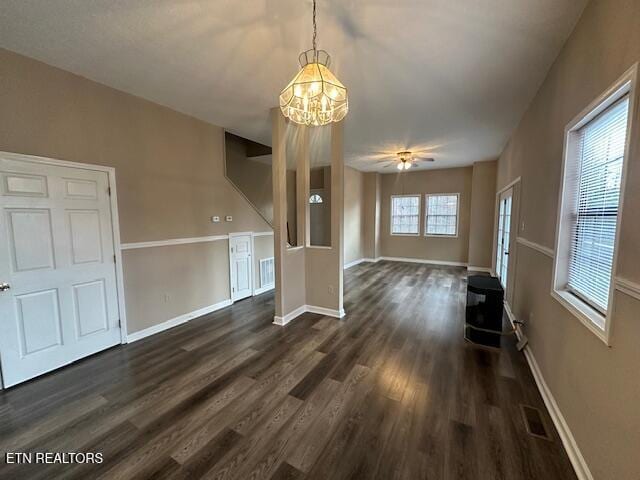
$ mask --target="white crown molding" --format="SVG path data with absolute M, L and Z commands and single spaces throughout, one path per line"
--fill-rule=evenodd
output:
M 460 262 L 446 261 L 425 259 L 404 257 L 393 257 L 383 256 L 375 261 L 382 260 L 396 262 L 403 262 L 414 263 L 429 264 L 451 266 L 467 267 L 467 262 Z
M 517 237 L 517 243 L 537 251 L 552 259 L 555 257 L 555 253 L 553 249 L 544 246 L 526 239 L 522 237 Z
M 523 352 L 542 398 L 549 413 L 571 462 L 578 480 L 594 480 L 589 468 L 565 419 L 553 395 L 544 378 L 537 362 L 529 345 L 525 345 Z M 508 303 L 505 301 L 505 311 L 513 327 L 517 327 L 514 323 L 515 317 Z M 519 340 L 522 336 L 519 325 L 515 332 Z
M 121 244 L 120 249 L 125 250 L 139 249 L 144 248 L 159 247 L 188 244 L 210 242 L 229 239 L 229 235 L 217 235 L 215 236 L 180 238 L 164 240 L 142 242 L 126 243 Z
M 232 305 L 231 299 L 227 299 L 220 302 L 173 318 L 159 324 L 153 326 L 127 335 L 127 342 L 131 343 L 164 331 L 187 322 L 193 319 L 210 313 Z
M 640 284 L 631 281 L 623 277 L 617 276 L 615 280 L 615 288 L 619 291 L 636 299 L 640 301 Z

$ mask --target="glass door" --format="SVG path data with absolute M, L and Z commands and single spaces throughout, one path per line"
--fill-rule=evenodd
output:
M 496 273 L 503 287 L 506 291 L 509 260 L 510 239 L 511 227 L 511 216 L 513 189 L 511 188 L 501 194 L 499 198 L 499 207 L 498 230 L 497 246 Z

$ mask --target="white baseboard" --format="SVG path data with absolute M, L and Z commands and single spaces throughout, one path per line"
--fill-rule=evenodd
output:
M 537 362 L 529 345 L 526 345 L 523 351 L 528 364 L 546 407 L 558 432 L 564 447 L 572 464 L 578 480 L 593 480 L 593 477 L 572 433 L 555 399 L 544 378 Z M 505 311 L 511 323 L 515 327 L 514 321 L 515 317 L 508 303 L 505 302 Z M 520 339 L 521 335 L 518 329 L 516 334 Z
M 272 285 L 268 285 L 255 289 L 253 294 L 254 296 L 259 295 L 266 292 L 274 289 L 275 288 L 275 284 L 270 284 Z
M 355 260 L 346 264 L 344 264 L 343 269 L 345 270 L 357 265 L 366 261 L 364 258 L 360 258 L 360 259 Z
M 383 256 L 378 258 L 381 260 L 397 262 L 405 262 L 414 263 L 429 264 L 449 266 L 455 266 L 466 267 L 468 263 L 464 262 L 457 262 L 436 260 L 424 259 L 404 257 L 393 257 Z
M 302 305 L 283 317 L 275 316 L 273 323 L 280 326 L 284 326 L 299 316 L 306 312 L 339 318 L 343 318 L 346 314 L 345 309 L 338 310 L 309 305 Z
M 343 318 L 346 314 L 344 309 L 338 310 L 315 306 L 310 305 L 306 305 L 306 311 L 312 313 L 339 318 Z
M 280 326 L 284 326 L 297 317 L 302 314 L 306 312 L 306 305 L 303 305 L 290 312 L 282 317 L 278 316 L 274 316 L 274 320 L 273 323 Z
M 370 258 L 364 257 L 357 260 L 348 263 L 343 266 L 345 270 L 362 263 L 376 263 L 381 260 L 382 260 L 382 257 L 374 258 Z
M 131 343 L 161 332 L 182 324 L 201 316 L 229 306 L 233 303 L 230 298 L 212 305 L 187 313 L 153 326 L 127 335 L 127 343 Z
M 467 266 L 467 271 L 483 272 L 491 274 L 493 272 L 492 271 L 491 267 L 485 267 L 471 266 Z

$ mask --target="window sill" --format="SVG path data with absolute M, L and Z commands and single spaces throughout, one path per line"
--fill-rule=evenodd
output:
M 389 235 L 394 236 L 405 236 L 416 237 L 420 235 L 419 233 L 392 233 Z
M 457 234 L 453 235 L 443 234 L 426 234 L 423 236 L 431 238 L 458 238 L 458 236 Z
M 583 301 L 566 290 L 554 290 L 551 291 L 551 296 L 555 299 L 571 313 L 586 327 L 604 343 L 608 346 L 611 346 L 605 328 L 607 318 Z

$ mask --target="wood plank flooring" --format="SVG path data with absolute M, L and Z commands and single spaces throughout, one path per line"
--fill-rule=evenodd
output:
M 576 479 L 522 355 L 515 350 L 513 338 L 505 338 L 502 351 L 481 349 L 465 343 L 462 336 L 467 273 L 462 269 L 403 263 L 380 262 L 355 266 L 345 273 L 345 308 L 348 316 L 341 320 L 306 313 L 285 327 L 273 326 L 273 294 L 267 293 L 130 345 L 117 347 L 0 394 L 0 478 L 15 479 L 130 479 L 165 478 L 188 479 L 416 479 L 533 480 Z M 5 452 L 102 452 L 103 464 L 17 465 L 3 462 Z M 551 440 L 528 435 L 520 404 L 540 409 Z

